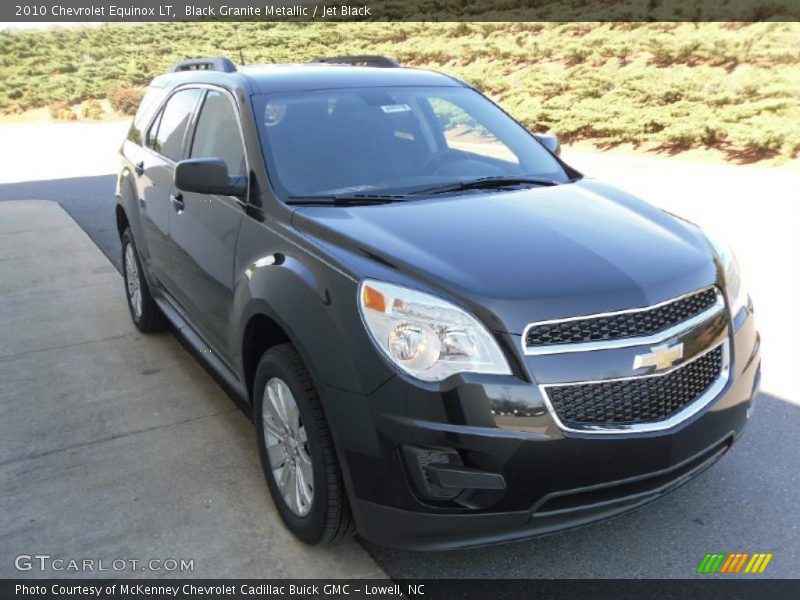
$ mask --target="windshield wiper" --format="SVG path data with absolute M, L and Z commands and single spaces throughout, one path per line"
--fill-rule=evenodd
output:
M 438 186 L 415 191 L 410 193 L 415 195 L 436 194 L 452 192 L 475 189 L 486 189 L 507 187 L 517 185 L 528 184 L 544 186 L 552 186 L 559 185 L 559 182 L 551 179 L 534 177 L 520 177 L 498 176 L 496 177 L 486 177 L 477 179 Z
M 401 195 L 381 195 L 359 194 L 348 194 L 346 195 L 334 195 L 302 196 L 290 197 L 285 200 L 286 204 L 293 205 L 348 205 L 371 204 L 384 204 L 402 201 L 405 196 Z

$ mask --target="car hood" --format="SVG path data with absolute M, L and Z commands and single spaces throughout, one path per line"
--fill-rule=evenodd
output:
M 583 180 L 576 183 L 511 191 L 490 191 L 380 205 L 300 207 L 293 215 L 294 226 L 364 277 L 382 279 L 436 293 L 466 306 L 495 330 L 519 335 L 529 322 L 646 306 L 693 291 L 717 280 L 717 269 L 707 242 L 695 227 L 619 190 L 592 180 Z

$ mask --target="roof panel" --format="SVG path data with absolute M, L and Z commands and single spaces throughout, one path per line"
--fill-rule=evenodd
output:
M 302 65 L 265 65 L 240 68 L 238 72 L 250 80 L 254 88 L 263 93 L 358 87 L 417 86 L 446 86 L 453 87 L 463 85 L 456 80 L 443 74 L 425 70 L 402 68 L 357 67 L 334 65 L 306 64 Z

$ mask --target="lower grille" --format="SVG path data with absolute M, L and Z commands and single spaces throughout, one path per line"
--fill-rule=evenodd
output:
M 624 425 L 662 421 L 685 408 L 705 393 L 721 376 L 724 362 L 723 347 L 719 347 L 665 375 L 644 377 L 613 381 L 592 383 L 548 386 L 547 394 L 553 408 L 561 421 L 568 426 L 593 425 Z

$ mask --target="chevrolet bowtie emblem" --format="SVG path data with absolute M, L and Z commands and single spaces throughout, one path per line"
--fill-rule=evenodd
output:
M 657 370 L 668 368 L 683 357 L 683 342 L 672 346 L 664 345 L 651 348 L 651 352 L 635 356 L 634 361 L 633 368 L 636 369 L 647 367 L 653 367 Z

